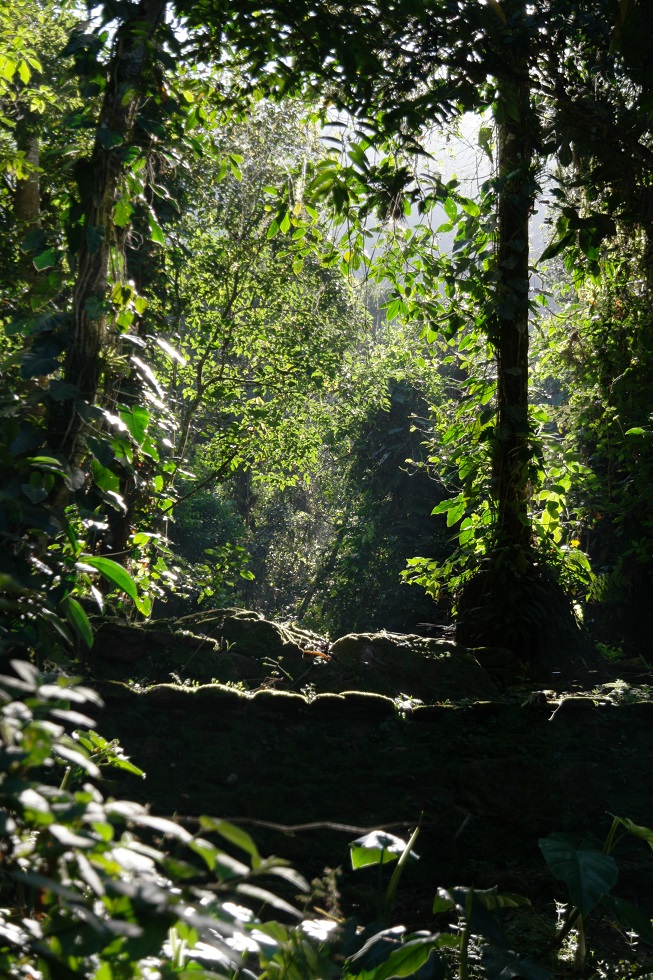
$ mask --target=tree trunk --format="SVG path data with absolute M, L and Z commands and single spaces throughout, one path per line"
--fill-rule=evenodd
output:
M 25 178 L 17 180 L 14 193 L 14 213 L 19 234 L 23 238 L 30 232 L 40 227 L 41 219 L 40 184 L 39 172 L 40 162 L 40 143 L 36 115 L 25 109 L 21 118 L 16 126 L 15 133 L 17 150 L 25 154 L 25 161 L 31 170 Z M 36 272 L 31 255 L 21 252 L 19 263 L 20 273 L 28 283 L 32 283 L 36 276 Z
M 83 405 L 94 404 L 97 398 L 103 350 L 110 342 L 106 311 L 102 310 L 108 292 L 110 257 L 116 245 L 116 227 L 113 220 L 113 211 L 124 166 L 123 161 L 125 148 L 131 142 L 137 112 L 147 94 L 146 75 L 150 62 L 153 39 L 165 15 L 166 0 L 142 0 L 129 20 L 125 21 L 117 32 L 103 107 L 100 114 L 94 148 L 90 158 L 79 162 L 77 176 L 81 202 L 84 213 L 84 231 L 77 259 L 76 279 L 73 295 L 72 326 L 64 365 L 63 380 L 77 389 L 76 397 L 56 404 L 50 419 L 49 440 L 52 449 L 62 453 L 72 465 L 77 465 L 81 454 L 80 435 Z
M 530 455 L 528 418 L 529 286 L 529 219 L 533 210 L 535 190 L 532 141 L 533 117 L 530 100 L 529 56 L 527 39 L 524 32 L 505 45 L 507 72 L 499 79 L 498 168 L 498 215 L 496 319 L 489 336 L 496 350 L 497 377 L 497 419 L 493 447 L 493 489 L 496 511 L 496 548 L 526 551 L 531 547 L 531 532 L 528 516 L 529 487 L 528 466 Z M 511 5 L 503 4 L 517 16 L 525 16 L 525 4 L 517 0 Z
M 39 137 L 37 129 L 37 120 L 34 114 L 25 112 L 16 126 L 15 133 L 17 150 L 25 154 L 25 161 L 30 169 L 28 176 L 23 179 L 17 180 L 14 195 L 14 209 L 15 217 L 21 232 L 25 234 L 40 225 L 40 185 L 39 176 L 40 156 Z
M 546 564 L 540 561 L 534 546 L 528 511 L 530 494 L 529 471 L 532 449 L 528 420 L 529 286 L 529 221 L 537 188 L 534 171 L 534 128 L 537 116 L 531 102 L 528 29 L 525 0 L 502 0 L 505 24 L 498 28 L 497 40 L 503 66 L 498 82 L 498 180 L 495 312 L 487 333 L 495 351 L 497 371 L 497 417 L 493 443 L 493 469 L 492 492 L 496 524 L 491 549 L 478 573 L 465 584 L 458 602 L 457 639 L 467 645 L 509 647 L 515 655 L 515 665 L 533 677 L 550 681 L 552 670 L 562 671 L 582 640 L 569 601 Z

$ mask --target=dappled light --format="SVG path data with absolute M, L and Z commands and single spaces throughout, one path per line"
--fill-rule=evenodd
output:
M 645 0 L 401 0 L 351 4 L 333 0 L 105 0 L 17 0 L 0 8 L 0 973 L 16 980 L 283 980 L 365 980 L 648 976 L 653 971 L 651 766 L 653 585 L 653 197 L 651 193 L 653 10 Z

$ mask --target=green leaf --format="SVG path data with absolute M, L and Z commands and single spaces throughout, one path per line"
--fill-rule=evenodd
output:
M 138 592 L 136 584 L 132 576 L 120 565 L 111 559 L 105 557 L 97 556 L 82 555 L 81 560 L 86 564 L 96 569 L 102 576 L 128 595 L 132 599 L 136 602 L 138 599 Z
M 611 895 L 607 895 L 601 900 L 601 904 L 609 910 L 615 917 L 620 925 L 627 930 L 633 930 L 642 939 L 649 944 L 653 944 L 653 925 L 648 914 L 633 904 Z
M 468 214 L 473 217 L 477 217 L 481 214 L 480 208 L 474 201 L 468 200 L 462 200 L 461 205 L 462 209 Z
M 352 868 L 357 869 L 371 865 L 385 864 L 395 860 L 406 850 L 407 842 L 396 836 L 383 831 L 373 831 L 349 844 Z M 411 859 L 418 860 L 418 855 L 412 850 L 410 854 Z
M 28 64 L 24 61 L 20 61 L 18 65 L 18 73 L 21 80 L 26 85 L 29 81 L 31 76 L 31 71 Z
M 244 895 L 247 899 L 251 899 L 264 905 L 268 905 L 298 919 L 302 918 L 301 913 L 294 906 L 271 891 L 244 882 L 236 885 L 234 890 L 237 895 Z
M 205 862 L 208 868 L 212 871 L 216 864 L 216 859 L 223 853 L 214 844 L 202 838 L 195 838 L 188 842 L 188 847 L 201 857 Z
M 398 926 L 385 929 L 371 936 L 357 952 L 350 956 L 346 963 L 348 976 L 352 974 L 361 977 L 371 977 L 375 968 L 387 961 L 389 955 L 399 948 L 405 931 L 405 927 Z
M 6 55 L 2 55 L 0 58 L 0 76 L 7 81 L 11 81 L 18 65 L 14 60 Z
M 531 409 L 531 415 L 532 419 L 539 422 L 546 423 L 550 421 L 550 417 L 548 412 L 545 407 L 539 406 Z
M 204 831 L 212 831 L 218 834 L 250 855 L 252 862 L 252 867 L 257 867 L 261 862 L 261 857 L 257 847 L 250 835 L 239 827 L 227 821 L 219 820 L 209 816 L 202 815 L 199 819 L 200 825 Z
M 440 979 L 445 977 L 444 965 L 440 958 L 432 955 L 441 944 L 439 935 L 431 935 L 408 940 L 398 948 L 394 949 L 386 960 L 370 970 L 366 970 L 357 975 L 362 978 L 369 978 L 375 980 L 390 980 L 390 978 L 410 977 L 415 976 L 423 965 L 433 956 L 433 969 L 427 976 Z
M 153 241 L 165 247 L 165 235 L 154 214 L 150 210 L 149 215 L 149 224 L 151 237 Z
M 122 408 L 118 411 L 121 419 L 125 424 L 134 440 L 140 445 L 144 439 L 150 420 L 150 413 L 144 406 L 134 405 L 130 410 Z
M 507 908 L 518 908 L 527 906 L 531 904 L 529 898 L 513 893 L 499 892 L 496 887 L 491 889 L 481 890 L 475 890 L 474 894 L 485 907 L 487 909 L 491 911 Z
M 461 500 L 453 506 L 447 509 L 447 527 L 450 527 L 457 523 L 464 515 L 466 508 L 466 504 L 465 500 Z
M 151 614 L 152 610 L 152 599 L 148 596 L 141 597 L 138 597 L 134 602 L 138 611 L 144 618 L 148 618 Z
M 653 830 L 649 829 L 649 828 L 637 825 L 627 818 L 616 817 L 619 822 L 628 832 L 641 839 L 644 840 L 653 848 Z
M 528 900 L 516 895 L 505 893 L 499 893 L 496 889 L 480 890 L 460 886 L 449 889 L 439 888 L 433 906 L 434 914 L 441 915 L 455 909 L 459 917 L 464 917 L 471 932 L 476 935 L 482 936 L 498 947 L 506 948 L 508 944 L 492 912 L 501 908 L 514 908 L 529 904 Z
M 647 436 L 651 434 L 650 430 L 645 429 L 641 427 L 632 427 L 625 431 L 625 436 L 633 436 L 642 437 Z
M 447 216 L 451 222 L 455 222 L 458 215 L 457 207 L 456 204 L 452 198 L 448 197 L 444 202 L 443 206 Z
M 95 841 L 90 837 L 86 837 L 76 834 L 67 827 L 63 825 L 55 823 L 51 823 L 48 827 L 48 832 L 61 844 L 67 847 L 84 848 L 95 847 Z
M 114 224 L 118 227 L 124 227 L 128 225 L 134 209 L 130 201 L 124 198 L 120 198 L 116 203 L 114 209 Z
M 33 257 L 33 264 L 37 270 L 42 271 L 56 265 L 58 260 L 58 252 L 53 248 L 48 248 Z
M 448 499 L 436 505 L 431 512 L 432 515 L 437 515 L 446 513 L 450 510 L 459 506 L 462 500 L 462 495 L 459 495 L 454 498 Z
M 89 296 L 85 301 L 84 306 L 85 311 L 91 320 L 98 320 L 105 316 L 109 310 L 109 306 L 102 294 Z
M 567 885 L 571 901 L 579 910 L 583 916 L 587 915 L 616 884 L 618 876 L 617 865 L 612 857 L 585 846 L 576 847 L 565 834 L 553 834 L 539 840 L 539 846 L 554 877 Z
M 493 155 L 492 149 L 493 133 L 493 128 L 482 126 L 479 130 L 477 144 L 489 157 L 492 161 Z
M 100 770 L 94 763 L 79 751 L 65 744 L 57 743 L 53 747 L 54 753 L 60 756 L 68 762 L 85 770 L 94 778 L 100 778 Z
M 21 484 L 21 490 L 22 492 L 32 504 L 37 504 L 48 498 L 48 490 L 42 487 L 38 487 L 27 484 Z
M 71 596 L 67 596 L 62 600 L 61 605 L 67 618 L 90 649 L 93 644 L 93 633 L 87 615 L 83 608 L 77 600 Z
M 575 236 L 575 231 L 569 231 L 560 238 L 550 243 L 544 250 L 540 256 L 540 261 L 545 261 L 555 257 L 559 254 L 571 243 Z
M 41 227 L 33 229 L 26 235 L 21 244 L 21 251 L 26 252 L 36 251 L 44 249 L 47 243 L 47 236 L 45 231 Z
M 183 843 L 187 843 L 192 839 L 192 835 L 185 828 L 171 820 L 164 818 L 151 815 L 145 812 L 139 814 L 132 819 L 137 823 L 179 840 Z

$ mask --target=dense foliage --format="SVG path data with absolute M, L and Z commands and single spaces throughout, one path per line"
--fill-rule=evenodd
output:
M 653 929 L 647 915 L 635 905 L 613 894 L 620 872 L 613 853 L 625 834 L 653 846 L 653 831 L 616 816 L 603 846 L 556 832 L 538 842 L 553 877 L 564 884 L 569 896 L 561 923 L 546 946 L 531 947 L 519 936 L 508 937 L 499 916 L 528 906 L 528 898 L 494 889 L 438 888 L 431 912 L 440 929 L 412 931 L 391 924 L 401 876 L 409 874 L 419 830 L 407 841 L 384 831 L 373 831 L 349 843 L 352 869 L 378 872 L 375 919 L 343 916 L 334 880 L 314 882 L 312 894 L 304 878 L 278 858 L 263 858 L 248 833 L 228 822 L 208 816 L 178 821 L 151 815 L 143 805 L 105 795 L 102 770 L 117 768 L 138 777 L 143 775 L 115 743 L 102 738 L 85 712 L 102 706 L 96 692 L 59 673 L 46 675 L 24 660 L 14 660 L 0 679 L 2 850 L 0 930 L 0 967 L 4 976 L 14 978 L 125 980 L 160 977 L 201 978 L 283 977 L 385 980 L 397 976 L 449 978 L 520 976 L 528 980 L 544 980 L 554 975 L 551 956 L 563 947 L 573 929 L 578 938 L 574 967 L 582 971 L 592 947 L 586 924 L 599 907 L 632 934 L 653 942 Z M 394 872 L 384 881 L 384 866 L 394 862 Z M 327 898 L 328 910 L 316 905 Z
M 19 0 L 0 9 L 0 611 L 1 869 L 0 972 L 11 977 L 316 977 L 467 976 L 477 945 L 486 976 L 549 977 L 549 968 L 512 949 L 490 913 L 522 902 L 517 896 L 463 889 L 440 890 L 433 913 L 458 920 L 455 930 L 408 934 L 391 924 L 394 893 L 414 845 L 385 834 L 352 844 L 354 868 L 400 858 L 373 926 L 296 911 L 304 880 L 282 861 L 263 859 L 246 833 L 208 816 L 191 830 L 103 792 L 100 767 L 141 773 L 85 714 L 99 696 L 69 675 L 91 671 L 96 618 L 108 612 L 120 619 L 185 614 L 200 604 L 250 606 L 334 636 L 357 629 L 430 630 L 453 619 L 464 642 L 508 647 L 512 668 L 549 678 L 549 653 L 574 655 L 590 633 L 611 655 L 641 650 L 653 626 L 648 598 L 653 582 L 652 266 L 653 20 L 647 1 L 416 0 L 355 5 L 319 0 L 144 0 L 81 4 L 75 0 Z M 545 860 L 571 893 L 557 944 L 576 928 L 584 967 L 584 920 L 600 903 L 619 924 L 651 941 L 650 920 L 614 895 L 616 832 L 652 842 L 651 831 L 617 817 L 602 848 L 557 834 L 540 841 Z M 459 124 L 474 113 L 478 181 L 443 174 L 436 161 L 438 140 L 462 146 Z M 547 216 L 547 240 L 540 256 L 531 245 L 536 210 Z
M 647 487 L 648 418 L 631 393 L 645 387 L 649 217 L 643 194 L 647 156 L 646 8 L 597 2 L 589 12 L 552 1 L 537 12 L 520 2 L 342 9 L 338 32 L 321 4 L 272 4 L 264 16 L 248 4 L 177 7 L 187 24 L 179 33 L 165 2 L 133 6 L 98 8 L 89 22 L 74 4 L 22 4 L 16 17 L 3 16 L 2 108 L 4 264 L 4 569 L 16 616 L 42 648 L 44 631 L 90 645 L 89 600 L 102 608 L 111 586 L 145 615 L 174 588 L 180 597 L 253 603 L 339 632 L 371 622 L 408 630 L 442 615 L 397 582 L 403 568 L 433 596 L 450 596 L 463 638 L 477 642 L 503 636 L 535 666 L 545 658 L 551 617 L 573 648 L 573 624 L 559 588 L 591 601 L 596 621 L 606 595 L 638 596 L 647 587 L 648 545 L 627 515 Z M 431 126 L 487 107 L 477 135 L 490 174 L 476 197 L 441 177 L 423 151 Z M 573 270 L 569 292 L 555 291 L 556 317 L 564 316 L 574 343 L 559 340 L 530 284 L 528 215 L 546 191 L 555 232 L 542 257 Z M 562 393 L 553 416 L 529 387 L 529 335 L 544 330 L 536 361 Z M 575 57 L 554 59 L 565 38 Z M 208 541 L 192 533 L 212 525 Z

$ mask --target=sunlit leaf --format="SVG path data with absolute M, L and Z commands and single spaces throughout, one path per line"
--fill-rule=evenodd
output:
M 653 848 L 653 830 L 647 827 L 637 825 L 627 818 L 616 817 L 619 822 L 628 832 L 641 839 L 644 840 Z
M 209 830 L 215 832 L 250 855 L 252 862 L 252 867 L 256 868 L 261 863 L 261 857 L 255 843 L 249 834 L 241 828 L 227 821 L 219 820 L 209 816 L 203 815 L 199 819 L 200 825 L 204 831 Z
M 92 776 L 96 778 L 100 778 L 100 771 L 96 765 L 82 753 L 58 741 L 53 747 L 54 753 L 73 765 L 78 766 L 86 771 Z
M 82 848 L 90 848 L 95 846 L 95 841 L 91 838 L 82 836 L 73 832 L 66 826 L 56 823 L 51 823 L 48 827 L 48 832 L 61 844 L 67 847 Z
M 85 564 L 94 568 L 106 579 L 134 600 L 138 600 L 138 592 L 136 584 L 132 576 L 123 567 L 113 560 L 102 556 L 83 555 L 82 559 Z
M 150 210 L 148 217 L 151 237 L 153 241 L 165 247 L 166 242 L 165 235 L 154 214 Z
M 68 620 L 74 627 L 89 649 L 93 646 L 93 632 L 87 615 L 85 611 L 78 601 L 72 596 L 68 596 L 62 600 L 61 605 Z
M 371 865 L 385 864 L 396 860 L 406 851 L 407 843 L 403 839 L 384 831 L 375 830 L 349 843 L 352 868 L 357 869 Z M 412 850 L 409 857 L 414 860 L 418 860 L 418 855 Z

